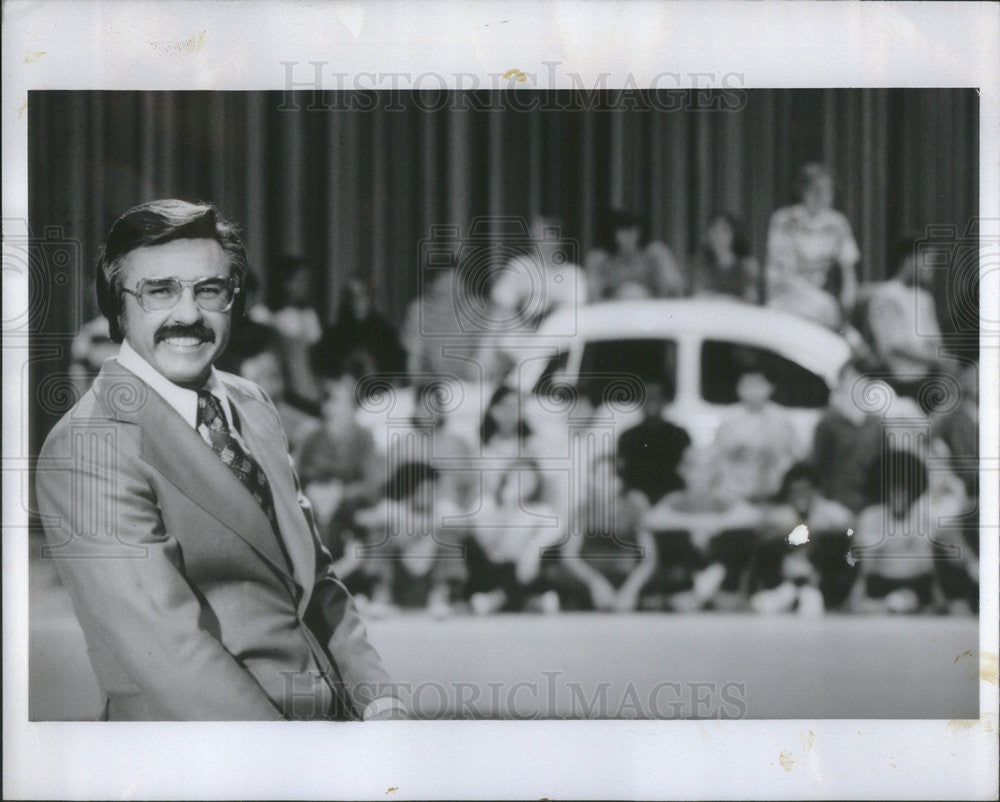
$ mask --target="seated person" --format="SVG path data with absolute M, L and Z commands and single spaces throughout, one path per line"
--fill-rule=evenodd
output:
M 957 403 L 934 414 L 931 419 L 932 427 L 931 435 L 942 453 L 946 453 L 965 485 L 969 498 L 978 498 L 979 427 L 978 423 L 979 403 L 979 372 L 977 363 L 971 362 L 962 365 L 957 374 L 961 395 Z
M 275 310 L 268 323 L 277 331 L 280 340 L 290 391 L 300 398 L 317 401 L 319 393 L 310 358 L 310 348 L 320 340 L 322 330 L 315 304 L 318 296 L 315 289 L 315 279 L 311 265 L 301 257 L 287 256 L 282 259 L 280 284 L 276 287 Z
M 356 404 L 352 379 L 346 377 L 339 379 L 324 379 L 322 383 L 323 400 L 321 425 L 303 439 L 297 455 L 297 465 L 304 492 L 313 505 L 324 544 L 334 552 L 341 550 L 335 542 L 338 530 L 349 526 L 354 512 L 375 502 L 384 469 L 375 447 L 374 439 L 370 431 L 360 426 L 355 420 Z
M 385 498 L 373 507 L 357 512 L 353 518 L 373 534 L 363 552 L 363 557 L 376 579 L 372 600 L 378 612 L 397 607 L 409 608 L 425 608 L 435 616 L 450 614 L 450 599 L 463 574 L 460 543 L 465 536 L 454 531 L 448 520 L 460 512 L 450 499 L 443 497 L 438 471 L 425 462 L 404 462 L 396 468 L 385 489 Z
M 548 609 L 558 609 L 558 598 L 545 583 L 541 570 L 541 558 L 544 550 L 555 544 L 561 533 L 555 511 L 543 501 L 543 478 L 535 460 L 521 459 L 515 462 L 502 477 L 495 495 L 487 498 L 476 516 L 472 536 L 466 543 L 467 592 L 474 612 L 482 614 L 498 611 L 520 611 L 533 596 L 541 605 L 540 597 L 547 592 L 551 594 L 546 604 Z
M 439 471 L 446 496 L 453 499 L 461 508 L 472 508 L 478 484 L 478 477 L 475 471 L 468 469 L 474 454 L 472 444 L 448 425 L 448 417 L 445 411 L 444 391 L 439 383 L 432 382 L 414 388 L 415 408 L 411 418 L 412 431 L 420 436 L 416 439 L 417 447 L 427 449 L 431 466 Z
M 644 592 L 655 590 L 659 563 L 655 543 L 650 533 L 641 527 L 642 509 L 624 489 L 614 469 L 614 462 L 609 456 L 600 456 L 591 464 L 587 488 L 564 530 L 561 546 L 560 598 L 564 607 L 613 611 L 627 611 L 636 609 Z
M 757 507 L 732 494 L 727 495 L 716 479 L 714 460 L 710 450 L 689 448 L 679 467 L 685 488 L 670 493 L 645 516 L 645 524 L 653 533 L 663 570 L 671 577 L 670 590 L 674 591 L 666 605 L 675 611 L 686 612 L 709 606 L 717 609 L 737 609 L 745 604 L 744 576 L 755 545 L 755 532 L 761 513 Z
M 517 458 L 531 455 L 531 428 L 521 415 L 520 402 L 515 388 L 507 384 L 500 384 L 490 397 L 480 425 L 480 455 L 491 469 L 481 472 L 482 492 L 484 497 L 495 495 L 501 478 L 507 468 L 511 466 Z
M 882 452 L 883 430 L 881 415 L 863 402 L 870 392 L 879 392 L 872 386 L 867 376 L 870 367 L 860 362 L 848 361 L 842 368 L 838 376 L 838 383 L 830 395 L 829 406 L 819 421 L 814 432 L 811 462 L 815 466 L 819 492 L 826 498 L 840 503 L 855 513 L 859 513 L 871 497 L 871 491 L 866 485 L 871 465 L 879 459 Z
M 737 218 L 726 213 L 717 213 L 711 217 L 703 235 L 700 249 L 690 258 L 690 278 L 692 294 L 696 296 L 728 296 L 751 303 L 757 303 L 759 295 L 758 287 L 760 267 L 755 257 L 751 254 L 740 223 Z
M 770 400 L 775 387 L 764 373 L 751 367 L 740 376 L 737 385 L 738 404 L 719 427 L 713 445 L 720 488 L 724 495 L 736 496 L 752 502 L 764 501 L 778 491 L 784 473 L 799 456 L 800 449 L 796 432 L 786 411 Z
M 342 289 L 336 320 L 332 326 L 324 330 L 318 341 L 311 346 L 310 357 L 316 375 L 334 375 L 345 372 L 351 365 L 357 376 L 378 373 L 394 384 L 401 383 L 406 379 L 406 355 L 395 326 L 375 308 L 372 296 L 372 287 L 366 276 L 359 273 L 348 278 Z
M 962 482 L 968 502 L 965 516 L 950 528 L 946 536 L 959 550 L 968 556 L 965 560 L 948 559 L 949 555 L 941 546 L 936 547 L 938 576 L 942 589 L 952 611 L 978 611 L 979 595 L 978 577 L 979 533 L 978 511 L 979 481 L 978 370 L 977 363 L 965 363 L 959 373 L 961 399 L 953 408 L 941 411 L 932 417 L 932 434 L 931 452 L 936 456 L 946 459 L 957 479 Z
M 846 600 L 855 579 L 855 572 L 845 559 L 851 542 L 848 532 L 854 519 L 852 512 L 841 504 L 823 497 L 819 492 L 817 471 L 808 463 L 797 463 L 786 473 L 775 501 L 766 509 L 760 527 L 761 541 L 755 554 L 750 587 L 759 589 L 750 598 L 750 608 L 763 613 L 786 612 L 796 606 L 800 614 L 817 613 L 838 607 Z
M 930 413 L 938 399 L 934 387 L 946 365 L 940 354 L 942 338 L 933 295 L 934 269 L 929 262 L 928 255 L 918 249 L 918 238 L 905 238 L 895 244 L 893 252 L 895 274 L 891 279 L 870 286 L 867 299 L 868 323 L 875 352 L 889 370 L 887 381 L 899 395 L 911 397 L 918 402 L 925 413 Z
M 614 210 L 607 216 L 604 247 L 593 250 L 587 257 L 585 267 L 590 289 L 588 295 L 591 301 L 682 296 L 684 289 L 683 274 L 672 252 L 665 243 L 657 241 L 645 243 L 643 225 L 638 216 L 626 210 Z
M 683 481 L 677 473 L 677 467 L 691 442 L 690 436 L 684 429 L 663 419 L 664 393 L 661 385 L 653 383 L 646 385 L 646 396 L 643 408 L 643 421 L 621 434 L 618 443 L 618 472 L 627 491 L 637 491 L 643 495 L 648 504 L 655 505 L 663 496 L 683 486 Z
M 884 485 L 884 499 L 864 509 L 857 519 L 850 554 L 859 564 L 861 580 L 856 586 L 852 599 L 853 609 L 868 612 L 914 613 L 930 607 L 941 597 L 936 578 L 935 547 L 950 545 L 943 539 L 942 522 L 962 509 L 962 501 L 958 497 L 929 492 L 928 471 L 923 460 L 912 452 L 892 450 L 885 454 L 884 463 L 877 466 Z M 958 553 L 953 559 L 968 559 L 968 555 Z
M 857 289 L 856 266 L 860 259 L 860 253 L 849 222 L 842 213 L 833 208 L 834 184 L 832 173 L 822 164 L 807 164 L 801 168 L 797 183 L 800 203 L 776 210 L 770 219 L 766 251 L 768 305 L 811 319 L 832 329 L 838 329 L 844 317 L 855 304 Z
M 111 339 L 108 319 L 101 315 L 81 325 L 79 332 L 72 342 L 70 371 L 77 400 L 87 392 L 94 378 L 100 371 L 105 360 L 117 356 L 119 345 Z
M 285 435 L 288 440 L 291 453 L 296 453 L 304 438 L 319 427 L 319 410 L 318 405 L 301 400 L 288 393 L 284 365 L 280 356 L 272 342 L 269 340 L 259 348 L 243 357 L 237 368 L 239 375 L 256 383 L 268 394 L 277 409 Z

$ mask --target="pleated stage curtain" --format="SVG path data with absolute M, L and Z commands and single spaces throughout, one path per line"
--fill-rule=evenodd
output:
M 805 161 L 822 161 L 834 169 L 837 182 L 836 206 L 849 217 L 862 252 L 861 278 L 883 278 L 893 238 L 934 224 L 964 232 L 978 210 L 978 93 L 961 89 L 765 90 L 644 94 L 517 92 L 516 104 L 483 92 L 458 97 L 442 93 L 120 92 L 33 91 L 29 95 L 29 223 L 36 239 L 51 234 L 77 242 L 78 263 L 56 292 L 42 278 L 35 284 L 49 294 L 32 321 L 33 331 L 68 347 L 36 364 L 34 379 L 68 356 L 70 333 L 97 311 L 90 290 L 97 253 L 113 220 L 134 203 L 161 196 L 211 200 L 243 229 L 253 268 L 272 290 L 282 255 L 302 256 L 315 267 L 322 315 L 331 320 L 345 277 L 358 270 L 370 276 L 378 306 L 397 322 L 420 285 L 420 244 L 438 224 L 468 228 L 474 218 L 485 215 L 530 217 L 542 211 L 561 215 L 582 256 L 599 238 L 603 211 L 612 206 L 629 207 L 646 217 L 650 236 L 663 240 L 682 258 L 693 250 L 709 215 L 718 209 L 742 216 L 753 251 L 763 258 L 768 219 L 775 209 L 792 201 L 795 173 Z M 52 422 L 42 413 L 37 424 L 45 431 Z

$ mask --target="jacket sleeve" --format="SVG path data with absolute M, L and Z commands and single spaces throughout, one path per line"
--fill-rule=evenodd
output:
M 282 715 L 250 673 L 203 626 L 204 609 L 184 573 L 182 553 L 175 538 L 163 526 L 152 488 L 139 471 L 138 458 L 122 447 L 123 424 L 107 439 L 68 425 L 56 431 L 43 448 L 38 464 L 36 486 L 47 537 L 60 575 L 69 592 L 92 654 L 109 651 L 151 706 L 153 714 L 163 720 L 255 720 L 282 719 Z
M 367 633 L 352 596 L 334 571 L 331 555 L 321 544 L 311 504 L 305 495 L 290 459 L 290 465 L 294 478 L 300 506 L 309 526 L 316 557 L 316 574 L 306 619 L 307 624 L 323 645 L 334 664 L 354 712 L 358 718 L 364 718 L 374 700 L 389 697 L 396 697 L 396 692 L 377 652 L 368 640 Z
M 380 656 L 368 639 L 366 629 L 351 595 L 333 571 L 329 553 L 317 543 L 317 577 L 310 606 L 312 613 L 309 619 L 309 624 L 332 658 L 354 713 L 360 718 L 366 718 L 370 708 L 377 699 L 398 697 L 397 689 L 383 664 Z
M 318 535 L 318 528 L 311 503 L 304 492 L 292 458 L 289 453 L 288 461 L 297 494 L 298 503 L 307 522 L 316 556 L 316 573 L 306 617 L 307 625 L 326 650 L 335 666 L 354 713 L 360 719 L 367 718 L 377 707 L 376 700 L 393 699 L 399 706 L 397 690 L 384 667 L 380 656 L 368 640 L 367 633 L 352 596 L 336 574 L 330 554 L 322 545 Z M 278 416 L 273 404 L 264 391 L 256 387 L 258 395 L 269 407 L 277 421 Z M 287 437 L 283 443 L 287 452 Z

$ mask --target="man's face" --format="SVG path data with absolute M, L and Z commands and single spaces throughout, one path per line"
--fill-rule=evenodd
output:
M 200 388 L 208 378 L 212 364 L 228 344 L 231 327 L 231 311 L 213 312 L 203 310 L 196 304 L 191 286 L 185 286 L 177 305 L 167 310 L 148 312 L 142 309 L 136 297 L 123 292 L 124 319 L 123 324 L 125 338 L 135 351 L 168 380 L 190 389 Z M 213 239 L 179 239 L 164 244 L 139 248 L 125 256 L 123 287 L 135 291 L 141 279 L 174 278 L 186 281 L 212 277 L 228 277 L 231 269 L 223 248 Z

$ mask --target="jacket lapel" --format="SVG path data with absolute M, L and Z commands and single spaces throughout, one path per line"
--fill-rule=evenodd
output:
M 108 360 L 94 384 L 94 390 L 113 419 L 134 423 L 139 427 L 143 457 L 177 487 L 180 492 L 253 548 L 287 583 L 290 578 L 288 567 L 267 517 L 246 488 L 220 460 L 213 450 L 167 402 L 139 378 L 113 360 Z M 272 473 L 265 467 L 269 478 Z
M 287 452 L 283 446 L 285 439 L 277 417 L 266 404 L 237 385 L 225 381 L 228 395 L 241 420 L 241 435 L 267 476 L 271 486 L 279 528 L 286 549 L 292 562 L 295 580 L 304 591 L 303 600 L 308 597 L 315 580 L 315 545 L 302 509 L 298 501 L 298 492 Z

